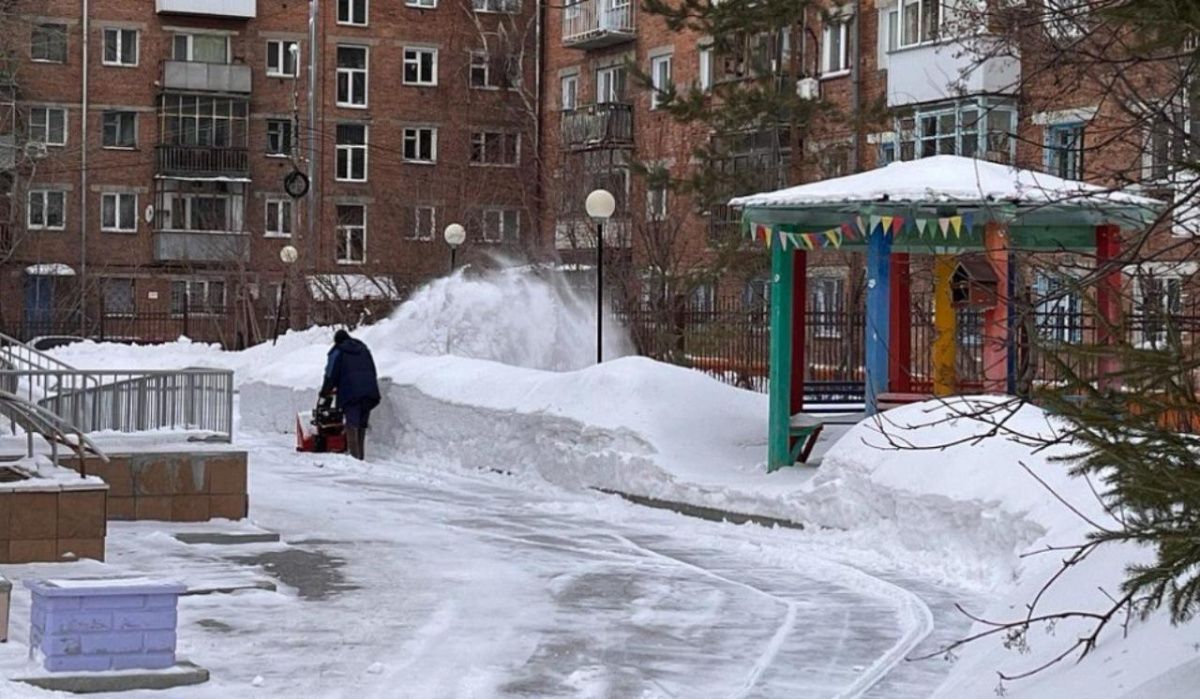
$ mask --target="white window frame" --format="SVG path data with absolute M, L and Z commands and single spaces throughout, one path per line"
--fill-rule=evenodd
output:
M 195 62 L 194 40 L 197 36 L 216 37 L 223 39 L 225 47 L 225 57 L 221 64 L 229 64 L 231 61 L 232 49 L 230 36 L 211 32 L 195 31 L 193 32 L 177 32 L 172 35 L 171 46 L 171 54 L 172 60 L 181 60 L 185 62 Z M 185 57 L 181 59 L 174 58 L 175 46 L 175 42 L 181 37 L 185 39 L 186 43 Z
M 67 199 L 65 190 L 49 189 L 35 189 L 29 191 L 27 200 L 26 219 L 27 230 L 33 230 L 58 231 L 65 230 L 67 218 Z M 50 209 L 49 204 L 52 199 L 57 199 L 59 203 L 60 215 L 60 225 L 50 225 L 47 214 Z M 33 221 L 33 201 L 36 197 L 41 200 L 42 219 L 38 222 Z
M 495 77 L 492 73 L 490 56 L 486 50 L 472 50 L 470 53 L 469 76 L 469 87 L 472 89 L 479 89 L 492 90 L 499 89 L 499 85 L 493 83 L 493 78 Z M 482 71 L 483 83 L 478 83 L 475 78 L 477 69 Z
M 596 83 L 596 103 L 621 103 L 628 98 L 625 92 L 628 87 L 627 83 L 628 79 L 625 66 L 620 64 L 599 68 L 595 71 Z
M 430 47 L 405 46 L 403 50 L 402 75 L 402 84 L 413 86 L 436 86 L 438 82 L 438 49 Z M 422 69 L 422 63 L 421 56 L 429 53 L 432 57 L 430 70 L 431 74 L 426 78 L 421 75 Z M 410 81 L 408 77 L 408 68 L 410 64 L 416 67 L 417 79 Z
M 520 12 L 521 6 L 520 0 L 472 0 L 472 7 L 475 13 L 487 13 L 516 14 Z
M 851 21 L 851 17 L 841 17 L 830 20 L 825 26 L 822 34 L 821 63 L 821 78 L 829 78 L 842 76 L 850 74 L 849 53 L 849 29 Z M 835 32 L 839 41 L 838 46 L 837 56 L 834 55 L 834 44 L 833 39 Z
M 703 44 L 698 47 L 698 65 L 697 86 L 700 91 L 706 93 L 712 91 L 714 80 L 713 60 L 714 52 L 712 44 Z
M 945 23 L 944 0 L 899 0 L 898 32 L 899 48 L 910 48 L 922 45 L 935 43 L 942 39 L 942 31 Z M 911 6 L 915 6 L 917 14 L 916 37 L 905 37 L 905 10 Z M 931 35 L 926 26 L 926 8 L 931 5 L 937 7 L 937 27 Z
M 41 143 L 47 146 L 61 147 L 67 145 L 69 132 L 68 121 L 69 117 L 66 108 L 56 107 L 35 106 L 30 108 L 29 113 L 30 126 L 29 141 Z M 51 141 L 51 113 L 56 113 L 62 116 L 62 135 L 60 141 Z M 34 137 L 33 128 L 41 128 L 44 133 L 44 138 L 40 139 Z M 34 115 L 41 114 L 41 127 L 34 124 L 39 121 Z
M 646 217 L 647 221 L 664 221 L 668 218 L 669 200 L 669 191 L 667 186 L 665 184 L 646 188 Z
M 436 9 L 437 5 L 437 0 L 406 0 L 405 3 L 406 7 L 421 9 Z
M 102 65 L 116 67 L 138 67 L 140 60 L 140 33 L 137 29 L 116 27 L 104 27 L 103 32 L 103 44 L 101 48 Z M 126 42 L 127 34 L 133 34 L 133 62 L 127 62 L 122 59 Z M 107 58 L 110 36 L 115 38 L 116 60 L 111 61 Z
M 183 316 L 183 309 L 176 310 L 175 305 L 176 292 L 177 285 L 183 285 L 183 297 L 187 315 L 212 315 L 225 312 L 228 304 L 228 286 L 224 279 L 214 279 L 177 278 L 171 280 L 171 286 L 169 302 L 170 314 L 175 317 Z M 220 284 L 220 306 L 215 306 L 210 301 L 211 287 Z M 198 306 L 193 297 L 196 286 L 200 289 L 202 298 Z
M 69 28 L 65 23 L 57 22 L 36 22 L 31 29 L 30 54 L 30 60 L 36 63 L 65 64 L 69 61 L 70 53 L 70 32 Z M 35 45 L 34 36 L 34 32 L 47 29 L 52 27 L 62 30 L 63 35 L 64 55 L 62 61 L 55 58 L 38 58 L 33 55 L 33 49 Z
M 369 178 L 369 157 L 370 129 L 367 124 L 340 124 L 337 126 L 348 126 L 361 127 L 363 131 L 363 144 L 347 144 L 335 143 L 336 152 L 335 156 L 343 151 L 347 151 L 346 162 L 346 173 L 341 172 L 337 157 L 335 157 L 335 180 L 341 182 L 366 182 Z M 353 164 L 355 157 L 355 152 L 361 150 L 363 176 L 361 179 L 352 177 L 354 169 Z M 335 140 L 336 138 L 336 127 L 335 125 Z
M 105 192 L 101 194 L 100 219 L 100 228 L 101 232 L 124 233 L 136 233 L 138 226 L 138 198 L 136 193 Z M 130 226 L 123 226 L 121 211 L 121 202 L 132 198 L 132 212 Z M 112 200 L 114 218 L 112 225 L 106 225 L 105 216 L 105 210 L 106 202 Z
M 432 241 L 436 234 L 436 211 L 436 207 L 423 205 L 413 207 L 413 227 L 408 236 L 408 240 L 425 241 Z M 423 230 L 422 223 L 422 213 L 426 214 L 426 219 L 427 225 Z
M 1180 314 L 1187 296 L 1189 278 L 1193 278 L 1196 272 L 1196 264 L 1189 262 L 1149 262 L 1126 267 L 1124 271 L 1127 277 L 1132 277 L 1133 297 L 1133 316 L 1143 318 L 1142 326 L 1135 329 L 1135 344 L 1141 349 L 1160 348 L 1166 346 L 1168 328 L 1165 323 L 1160 331 L 1151 336 L 1144 327 L 1146 296 L 1143 281 L 1151 279 L 1162 284 L 1166 293 L 1161 299 L 1168 306 L 1161 311 L 1167 316 Z M 1179 295 L 1173 300 L 1178 304 L 1178 308 L 1172 310 L 1171 285 L 1176 287 Z M 1187 331 L 1176 328 L 1180 332 Z
M 566 112 L 575 111 L 578 107 L 579 81 L 579 74 L 572 74 L 560 77 L 560 110 Z
M 336 225 L 335 250 L 336 263 L 344 265 L 358 265 L 365 264 L 367 260 L 368 212 L 366 204 L 336 204 L 335 209 Z M 361 246 L 362 254 L 361 259 L 356 260 L 348 257 L 342 256 L 337 249 L 342 246 L 343 236 L 347 236 L 353 233 L 356 229 L 360 229 L 362 240 Z M 362 224 L 343 224 L 337 210 L 343 207 L 356 207 L 362 211 Z M 352 248 L 348 239 L 344 249 L 351 252 Z
M 138 141 L 138 124 L 137 113 L 129 110 L 105 110 L 101 116 L 101 143 L 103 149 L 114 150 L 136 150 Z M 133 124 L 133 143 L 129 145 L 109 145 L 104 143 L 106 126 L 106 122 L 110 115 L 114 115 L 119 119 L 125 116 L 131 117 Z M 118 124 L 118 138 L 120 134 L 120 124 Z
M 845 310 L 846 277 L 838 275 L 823 275 L 809 278 L 810 304 L 815 317 L 809 322 L 813 327 L 815 337 L 829 339 L 842 337 L 842 331 L 837 317 Z
M 265 199 L 264 204 L 264 237 L 271 238 L 291 238 L 294 227 L 294 213 L 292 200 L 286 197 L 272 196 Z
M 402 137 L 402 158 L 404 162 L 422 164 L 433 164 L 437 162 L 437 152 L 438 128 L 429 126 L 412 126 L 403 128 Z M 421 153 L 423 136 L 428 136 L 429 158 L 420 157 Z M 408 150 L 410 139 L 413 143 L 415 157 L 410 157 Z
M 347 5 L 348 13 L 344 20 L 341 12 L 342 6 L 341 0 L 335 0 L 336 4 L 335 11 L 336 23 L 340 25 L 363 27 L 368 26 L 369 22 L 369 0 L 362 0 L 362 18 L 355 17 L 354 7 L 357 0 L 347 0 Z
M 500 244 L 519 241 L 520 235 L 520 209 L 504 207 L 486 207 L 481 209 L 480 216 L 481 229 L 480 236 L 482 242 Z M 492 235 L 489 230 L 488 218 L 494 215 L 497 225 L 495 229 L 496 235 Z M 512 231 L 506 223 L 511 213 L 513 222 Z
M 290 119 L 266 119 L 266 127 L 265 152 L 268 157 L 289 157 L 295 147 L 295 123 Z M 283 124 L 287 126 L 288 144 L 289 148 L 285 150 L 271 150 L 271 127 L 275 124 Z
M 268 77 L 287 78 L 296 78 L 298 74 L 299 54 L 299 42 L 292 40 L 267 40 L 265 71 Z M 296 52 L 292 51 L 291 47 L 296 47 Z M 272 58 L 276 65 L 272 68 Z M 291 72 L 287 72 L 290 66 Z
M 1085 32 L 1084 19 L 1087 15 L 1089 10 L 1089 3 L 1084 0 L 1043 0 L 1042 22 L 1046 34 L 1051 38 L 1057 40 L 1069 41 L 1081 37 Z
M 335 51 L 335 56 L 344 49 L 351 50 L 361 50 L 364 58 L 363 68 L 346 67 L 336 66 L 335 94 L 336 106 L 344 108 L 367 109 L 369 105 L 370 53 L 368 46 L 349 44 L 337 44 Z M 362 94 L 357 94 L 354 85 L 354 77 L 359 74 L 363 75 Z M 346 82 L 346 98 L 344 101 L 341 88 L 343 77 Z
M 207 233 L 240 233 L 242 229 L 243 215 L 244 195 L 236 194 L 194 193 L 170 192 L 164 198 L 160 213 L 164 222 L 162 229 L 168 231 Z M 221 200 L 225 201 L 224 220 L 217 228 L 192 227 L 194 202 L 198 199 L 206 199 Z M 178 228 L 173 225 L 176 218 L 176 212 L 181 210 L 184 227 Z
M 469 155 L 469 165 L 476 167 L 518 167 L 521 160 L 521 134 L 507 131 L 477 131 L 471 133 L 471 151 Z M 514 160 L 510 162 L 501 161 L 495 162 L 487 160 L 487 141 L 490 136 L 502 138 L 500 151 L 502 155 L 504 151 L 504 140 L 511 136 L 515 138 Z M 483 159 L 477 161 L 471 158 L 478 142 Z
M 650 60 L 651 94 L 650 106 L 651 110 L 660 108 L 664 99 L 662 93 L 668 90 L 673 84 L 673 54 L 668 53 L 660 55 L 652 56 Z

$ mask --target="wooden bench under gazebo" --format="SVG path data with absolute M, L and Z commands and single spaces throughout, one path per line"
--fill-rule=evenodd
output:
M 805 460 L 820 430 L 820 421 L 804 415 L 806 252 L 818 249 L 860 249 L 866 252 L 865 411 L 872 416 L 883 406 L 925 398 L 888 381 L 911 360 L 909 255 L 933 255 L 934 288 L 933 396 L 952 395 L 956 385 L 956 301 L 982 310 L 984 392 L 1014 393 L 1016 376 L 1012 308 L 1015 258 L 1011 251 L 1054 252 L 1087 251 L 1095 255 L 1099 267 L 1119 254 L 1121 229 L 1143 229 L 1158 217 L 1164 205 L 1156 200 L 995 163 L 956 156 L 937 156 L 897 163 L 863 173 L 737 198 L 730 203 L 743 209 L 743 225 L 748 235 L 771 250 L 769 471 Z M 1119 318 L 1121 271 L 1115 268 L 1101 277 L 1095 291 L 1101 339 Z

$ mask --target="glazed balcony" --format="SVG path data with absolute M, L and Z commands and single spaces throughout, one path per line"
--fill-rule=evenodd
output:
M 250 66 L 241 64 L 211 63 L 188 61 L 166 60 L 163 64 L 162 87 L 167 90 L 174 90 L 190 92 L 212 92 L 234 94 L 250 94 L 252 87 L 252 70 Z
M 252 19 L 256 17 L 256 0 L 156 0 L 156 11 L 160 14 L 179 14 L 238 19 Z
M 155 262 L 164 263 L 197 263 L 224 264 L 249 261 L 250 236 L 245 233 L 214 231 L 193 231 L 161 230 L 153 232 L 153 253 Z

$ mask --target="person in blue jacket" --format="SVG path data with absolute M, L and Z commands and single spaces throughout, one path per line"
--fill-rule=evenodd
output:
M 337 405 L 343 412 L 346 426 L 347 448 L 354 458 L 363 460 L 365 455 L 365 434 L 369 424 L 369 414 L 380 402 L 381 398 L 377 378 L 376 368 L 370 351 L 364 343 L 350 336 L 346 330 L 340 328 L 334 335 L 334 346 L 329 351 L 321 394 L 322 400 L 329 400 L 331 396 L 336 396 Z

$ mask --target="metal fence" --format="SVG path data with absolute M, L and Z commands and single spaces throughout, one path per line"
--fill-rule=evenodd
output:
M 39 405 L 82 432 L 89 433 L 108 430 L 126 433 L 160 430 L 181 430 L 210 433 L 217 439 L 231 442 L 233 431 L 233 406 L 234 384 L 232 371 L 215 369 L 191 369 L 166 371 L 20 370 L 0 369 L 0 385 L 18 385 L 28 400 Z

